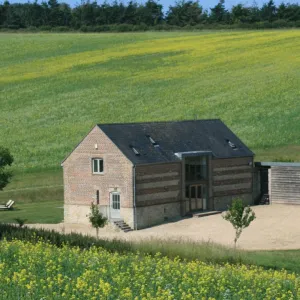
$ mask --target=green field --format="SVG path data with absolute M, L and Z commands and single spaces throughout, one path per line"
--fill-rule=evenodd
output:
M 256 152 L 258 160 L 300 160 L 300 107 L 299 103 L 300 67 L 300 30 L 272 30 L 266 31 L 246 31 L 160 32 L 105 34 L 49 34 L 45 33 L 27 34 L 0 34 L 0 144 L 10 148 L 15 158 L 13 170 L 16 175 L 12 182 L 0 195 L 0 201 L 5 202 L 11 197 L 19 203 L 34 203 L 43 210 L 45 201 L 62 200 L 63 191 L 60 162 L 96 123 L 192 119 L 197 118 L 220 118 Z
M 41 170 L 59 167 L 61 161 L 95 123 L 190 119 L 199 118 L 221 118 L 255 151 L 265 158 L 300 158 L 300 109 L 299 100 L 300 56 L 300 30 L 280 30 L 276 31 L 244 31 L 151 33 L 99 34 L 0 34 L 0 104 L 0 142 L 11 149 L 16 159 L 14 170 Z M 275 151 L 283 146 L 284 151 Z

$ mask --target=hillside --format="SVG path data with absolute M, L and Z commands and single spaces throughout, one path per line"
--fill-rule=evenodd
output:
M 300 69 L 300 30 L 295 30 L 268 31 L 196 32 L 105 34 L 0 34 L 0 139 L 0 143 L 10 148 L 16 159 L 15 170 L 42 170 L 59 167 L 61 161 L 95 123 L 193 119 L 198 118 L 220 118 L 254 150 L 260 159 L 300 159 L 300 107 L 299 103 Z

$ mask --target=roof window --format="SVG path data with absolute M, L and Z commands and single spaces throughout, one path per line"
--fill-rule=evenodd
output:
M 157 142 L 149 135 L 146 135 L 146 136 L 154 147 L 158 147 L 159 146 Z
M 132 150 L 136 156 L 139 156 L 140 154 L 138 150 L 134 147 L 131 145 L 128 146 L 132 149 Z
M 226 139 L 226 141 L 230 147 L 234 150 L 238 150 L 238 147 L 228 139 Z

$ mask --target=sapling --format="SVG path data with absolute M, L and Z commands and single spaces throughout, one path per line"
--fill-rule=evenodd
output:
M 99 232 L 99 228 L 103 228 L 106 224 L 107 222 L 107 218 L 103 216 L 103 215 L 100 211 L 98 206 L 92 203 L 90 209 L 91 211 L 89 215 L 89 219 L 92 225 L 96 230 L 96 234 L 98 239 Z
M 233 200 L 231 205 L 229 206 L 228 211 L 223 214 L 222 217 L 226 220 L 230 222 L 233 226 L 235 230 L 235 234 L 234 243 L 236 249 L 236 244 L 244 228 L 248 227 L 252 221 L 256 218 L 255 214 L 252 209 L 248 206 L 245 206 L 242 200 L 238 198 Z

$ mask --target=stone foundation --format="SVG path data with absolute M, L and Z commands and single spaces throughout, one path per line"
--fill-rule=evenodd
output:
M 229 205 L 231 205 L 232 201 L 237 198 L 238 198 L 242 199 L 245 205 L 253 205 L 254 203 L 252 194 L 245 194 L 243 195 L 235 195 L 218 197 L 214 197 L 214 209 L 217 210 L 227 210 Z
M 137 207 L 137 229 L 140 229 L 155 225 L 157 225 L 170 220 L 181 217 L 180 208 L 180 202 L 174 202 L 176 203 L 172 203 L 157 205 L 141 207 Z

